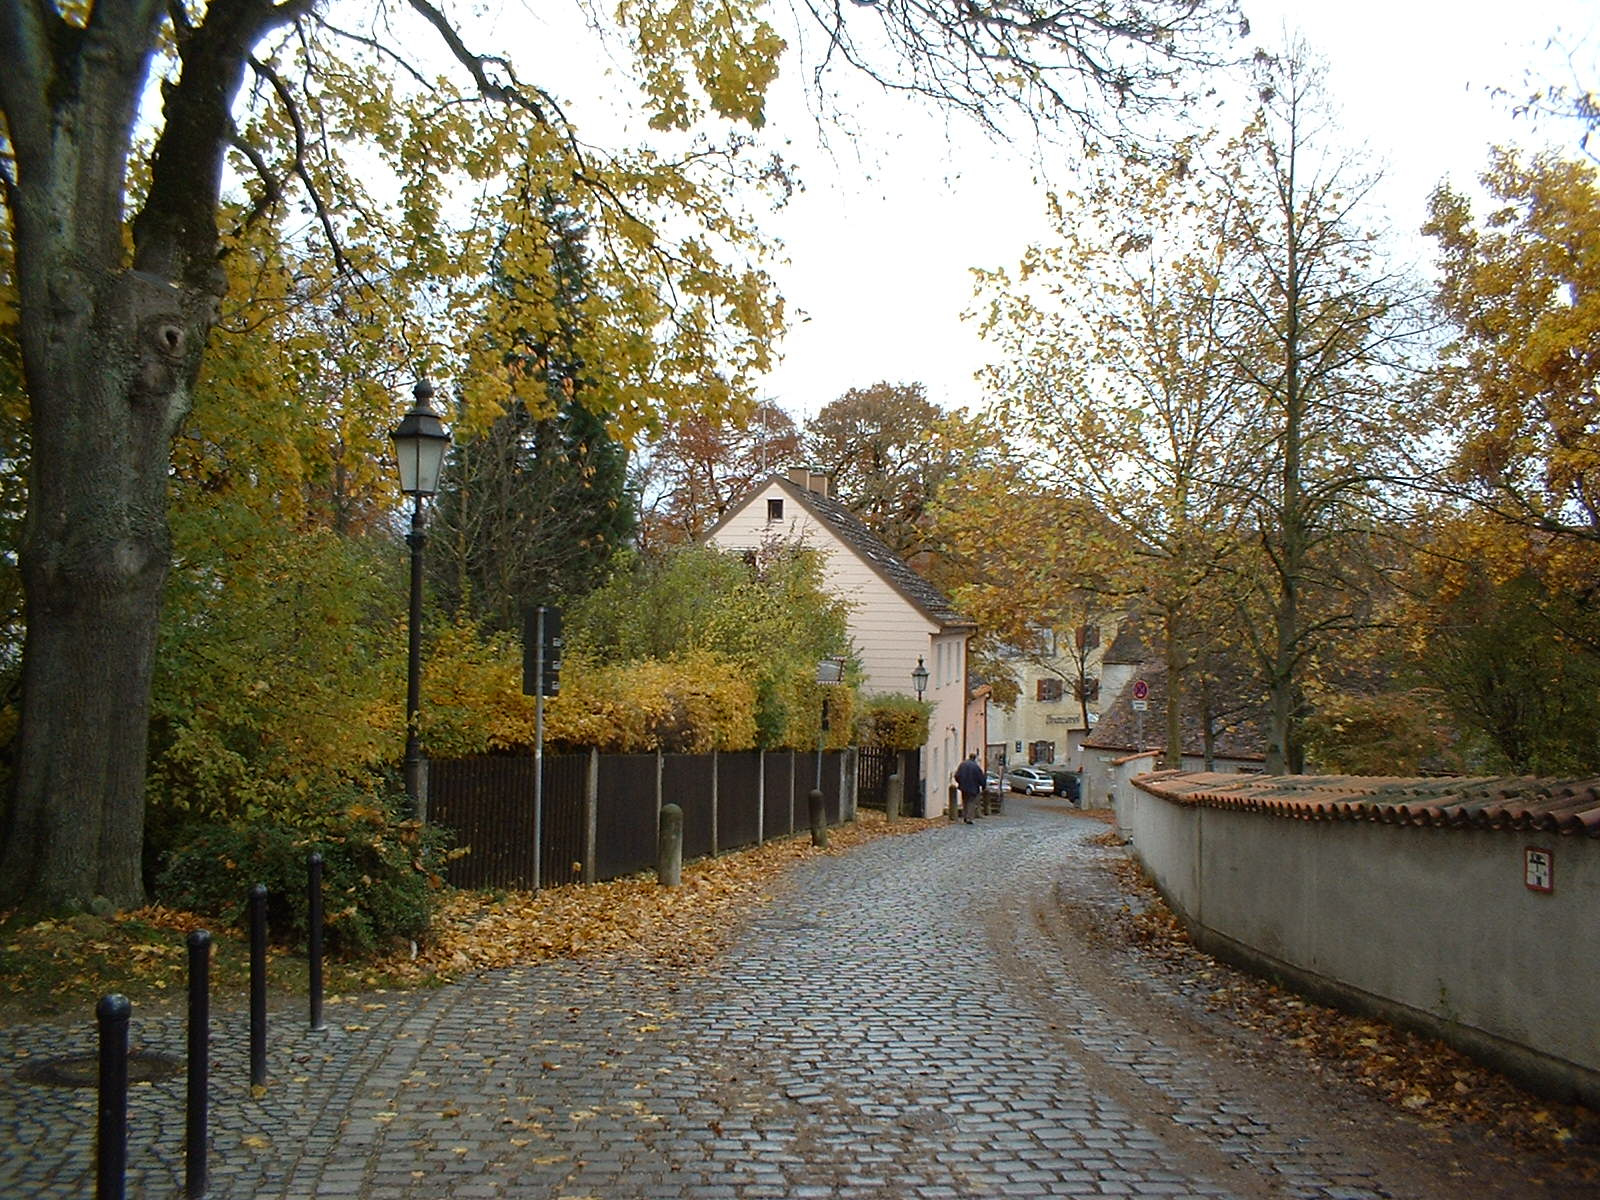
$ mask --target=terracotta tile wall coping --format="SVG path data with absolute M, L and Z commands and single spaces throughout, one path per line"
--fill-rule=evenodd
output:
M 1406 826 L 1550 832 L 1562 835 L 1600 837 L 1600 778 L 1562 780 L 1525 777 L 1439 777 L 1273 776 L 1167 771 L 1137 775 L 1131 782 L 1147 793 L 1178 804 L 1250 811 L 1303 820 L 1366 821 Z

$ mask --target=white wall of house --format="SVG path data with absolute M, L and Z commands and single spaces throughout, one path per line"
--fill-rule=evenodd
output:
M 862 693 L 915 695 L 912 675 L 920 658 L 930 675 L 923 699 L 934 707 L 923 762 L 930 813 L 942 809 L 946 785 L 963 753 L 966 705 L 966 631 L 942 631 L 940 625 L 906 598 L 833 533 L 832 528 L 816 519 L 775 480 L 754 494 L 742 507 L 731 513 L 709 538 L 711 544 L 725 550 L 757 550 L 778 542 L 805 545 L 821 553 L 825 587 L 850 605 L 849 628 L 853 651 L 863 668 Z M 781 516 L 773 517 L 772 501 L 781 502 Z

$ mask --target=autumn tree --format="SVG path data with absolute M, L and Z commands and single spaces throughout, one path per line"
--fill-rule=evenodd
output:
M 850 389 L 806 422 L 802 438 L 806 461 L 829 475 L 831 494 L 852 511 L 897 554 L 910 560 L 926 549 L 929 504 L 939 485 L 957 469 L 959 460 L 950 441 L 940 435 L 945 412 L 928 399 L 922 383 L 896 384 L 879 382 L 869 387 Z
M 657 550 L 693 539 L 716 523 L 729 508 L 762 479 L 795 465 L 801 437 L 792 417 L 773 404 L 763 402 L 741 420 L 721 422 L 691 417 L 673 423 L 643 450 L 633 486 L 642 500 L 641 541 L 646 549 Z
M 1476 503 L 1499 520 L 1556 536 L 1600 544 L 1600 321 L 1600 178 L 1594 166 L 1548 153 L 1527 161 L 1514 150 L 1496 149 L 1481 180 L 1493 204 L 1487 216 L 1477 217 L 1467 196 L 1445 186 L 1433 195 L 1425 231 L 1437 241 L 1442 275 L 1438 303 L 1456 335 L 1434 380 L 1441 435 L 1449 438 L 1453 452 L 1449 470 L 1436 479 L 1452 495 Z
M 1077 595 L 1066 636 L 1115 607 L 1138 609 L 1159 627 L 1157 644 L 1166 659 L 1167 759 L 1179 762 L 1184 682 L 1204 637 L 1213 637 L 1221 619 L 1219 581 L 1229 562 L 1240 554 L 1246 511 L 1235 482 L 1255 469 L 1256 432 L 1241 416 L 1243 386 L 1229 367 L 1232 344 L 1242 336 L 1223 298 L 1235 211 L 1205 177 L 1192 171 L 1183 147 L 1171 162 L 1112 166 L 1080 194 L 1057 195 L 1050 201 L 1055 240 L 1031 247 L 1016 270 L 983 273 L 983 332 L 1000 353 L 987 372 L 996 426 L 1050 431 L 1028 455 L 1025 490 L 1075 498 L 1081 515 L 1045 531 L 1030 552 L 1076 564 L 1056 599 L 1038 610 L 1041 617 Z
M 1217 306 L 1227 314 L 1227 369 L 1254 421 L 1259 470 L 1239 480 L 1236 504 L 1249 510 L 1257 551 L 1251 572 L 1239 575 L 1241 630 L 1250 638 L 1268 691 L 1266 770 L 1298 772 L 1304 763 L 1296 729 L 1306 713 L 1305 680 L 1319 650 L 1338 634 L 1359 628 L 1370 619 L 1362 572 L 1385 556 L 1372 552 L 1384 482 L 1401 474 L 1397 456 L 1419 427 L 1403 387 L 1408 338 L 1416 331 L 1416 286 L 1385 266 L 1377 233 L 1362 221 L 1361 204 L 1373 182 L 1332 150 L 1330 119 L 1322 107 L 1320 73 L 1293 47 L 1284 57 L 1260 60 L 1255 78 L 1261 105 L 1254 120 L 1211 171 L 1223 204 L 1237 215 L 1229 230 L 1229 268 L 1217 291 Z
M 1009 708 L 1019 695 L 1018 663 L 1060 673 L 1060 646 L 1075 644 L 1077 629 L 1122 602 L 1113 579 L 1116 564 L 1103 552 L 1112 542 L 1101 514 L 1048 470 L 1038 471 L 1034 447 L 1020 448 L 1004 435 L 1004 427 L 989 419 L 946 425 L 946 436 L 959 441 L 963 468 L 946 479 L 934 498 L 928 535 L 935 549 L 930 565 L 938 583 L 979 629 L 968 650 L 973 673 L 990 683 L 995 702 Z M 1081 696 L 1087 691 L 1087 671 L 1079 670 L 1064 678 Z
M 483 262 L 472 233 L 451 228 L 440 178 L 454 172 L 486 179 L 514 161 L 536 159 L 560 178 L 583 181 L 634 312 L 629 381 L 662 383 L 658 401 L 616 406 L 619 425 L 636 429 L 690 399 L 678 373 L 694 376 L 693 407 L 732 408 L 744 402 L 748 373 L 762 369 L 777 315 L 745 229 L 695 176 L 739 177 L 737 156 L 604 156 L 579 144 L 552 98 L 521 82 L 504 58 L 473 53 L 428 3 L 413 4 L 410 34 L 435 33 L 468 82 L 465 89 L 408 71 L 406 56 L 363 30 L 343 30 L 311 5 L 222 0 L 194 13 L 149 3 L 55 9 L 43 4 L 7 4 L 0 12 L 0 101 L 7 121 L 2 181 L 13 239 L 21 360 L 30 409 L 28 517 L 20 549 L 27 615 L 22 712 L 0 868 L 0 901 L 78 907 L 99 896 L 119 906 L 139 901 L 146 731 L 159 605 L 172 550 L 166 500 L 173 441 L 192 406 L 206 348 L 224 306 L 225 252 L 300 197 L 313 221 L 297 235 L 326 249 L 325 268 L 303 282 L 309 292 L 337 272 L 358 278 L 392 311 L 399 296 L 436 296 L 439 309 L 411 309 L 405 359 L 464 362 L 463 392 L 479 412 L 491 412 L 505 392 L 505 366 L 474 358 L 459 338 L 491 298 L 472 295 Z M 759 122 L 759 87 L 698 90 L 711 66 L 680 61 L 661 66 L 645 93 L 664 125 L 687 124 L 704 111 Z M 720 11 L 706 39 L 764 83 L 781 42 L 757 18 Z M 399 200 L 381 204 L 337 155 L 365 142 L 364 177 L 392 170 Z M 745 240 L 745 263 L 724 270 L 717 248 Z M 470 102 L 479 97 L 503 110 L 502 120 L 479 123 Z M 681 224 L 671 237 L 653 232 L 652 219 L 670 208 Z M 223 201 L 225 165 L 252 181 Z M 701 237 L 681 223 L 699 194 Z M 707 324 L 695 314 L 711 307 L 735 317 Z M 259 85 L 234 104 L 247 74 Z M 140 110 L 145 96 L 159 97 L 160 112 Z M 649 353 L 671 339 L 670 355 Z
M 719 198 L 760 175 L 728 144 L 607 157 L 583 142 L 557 98 L 522 78 L 505 54 L 479 53 L 429 0 L 375 9 L 369 23 L 346 27 L 310 0 L 219 0 L 186 9 L 146 0 L 69 6 L 19 0 L 0 6 L 0 106 L 6 122 L 0 176 L 11 226 L 22 370 L 29 402 L 28 514 L 19 551 L 27 614 L 22 717 L 0 864 L 0 902 L 55 906 L 138 902 L 145 736 L 160 598 L 171 556 L 165 497 L 172 443 L 188 411 L 225 292 L 221 256 L 239 229 L 303 205 L 310 227 L 296 232 L 393 303 L 419 296 L 404 375 L 449 364 L 471 408 L 486 420 L 510 393 L 506 364 L 463 342 L 464 330 L 505 298 L 470 294 L 484 260 L 474 232 L 451 229 L 453 184 L 472 196 L 529 157 L 583 190 L 610 234 L 612 297 L 639 317 L 603 347 L 631 364 L 620 374 L 657 387 L 605 406 L 620 432 L 660 426 L 663 411 L 738 409 L 778 325 L 764 277 L 755 265 L 719 256 L 719 247 L 756 248 Z M 1176 76 L 1207 56 L 1202 40 L 1233 19 L 1230 5 L 1146 0 L 1109 15 L 1100 5 L 1072 3 L 1043 17 L 1026 6 L 815 8 L 835 59 L 880 68 L 888 83 L 984 113 L 994 100 L 1016 98 L 1046 122 L 1063 117 L 1092 133 L 1106 96 L 1130 112 L 1181 95 Z M 687 131 L 703 117 L 756 125 L 784 42 L 751 5 L 623 6 L 647 119 L 660 132 Z M 887 26 L 891 58 L 868 52 L 876 37 L 856 39 L 856 22 Z M 431 46 L 457 74 L 422 70 L 410 54 Z M 229 170 L 246 181 L 223 207 Z

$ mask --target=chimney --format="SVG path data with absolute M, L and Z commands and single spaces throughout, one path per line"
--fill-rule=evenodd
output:
M 830 498 L 830 480 L 828 474 L 808 466 L 796 466 L 789 469 L 786 475 L 790 481 L 823 498 Z

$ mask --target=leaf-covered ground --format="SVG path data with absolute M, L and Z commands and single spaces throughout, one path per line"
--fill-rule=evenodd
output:
M 446 892 L 426 940 L 364 963 L 327 962 L 325 983 L 330 993 L 435 985 L 472 971 L 579 955 L 627 952 L 679 968 L 708 961 L 735 933 L 739 913 L 764 897 L 791 865 L 820 854 L 838 854 L 875 837 L 911 834 L 931 823 L 910 818 L 889 826 L 881 814 L 863 809 L 857 822 L 830 829 L 828 849 L 813 848 L 808 834 L 684 866 L 680 888 L 660 888 L 651 874 L 584 887 L 572 884 L 536 892 Z M 187 987 L 187 933 L 202 927 L 213 932 L 213 995 L 244 997 L 248 979 L 248 945 L 241 933 L 203 915 L 152 906 L 107 918 L 85 915 L 25 924 L 12 914 L 0 914 L 0 1020 L 15 1021 L 82 1015 L 89 1020 L 99 995 L 121 991 L 139 1007 L 181 1002 Z M 304 955 L 275 946 L 269 951 L 269 982 L 275 992 L 305 992 Z
M 1311 1074 L 1333 1073 L 1356 1081 L 1389 1103 L 1432 1125 L 1475 1128 L 1516 1144 L 1568 1149 L 1600 1165 L 1600 1115 L 1584 1107 L 1544 1101 L 1439 1041 L 1320 1005 L 1220 962 L 1196 948 L 1135 861 L 1121 856 L 1112 861 L 1120 886 L 1131 902 L 1119 915 L 1112 936 L 1182 979 L 1182 992 L 1240 1028 L 1302 1058 Z M 1094 840 L 1112 848 L 1123 844 L 1110 830 Z

